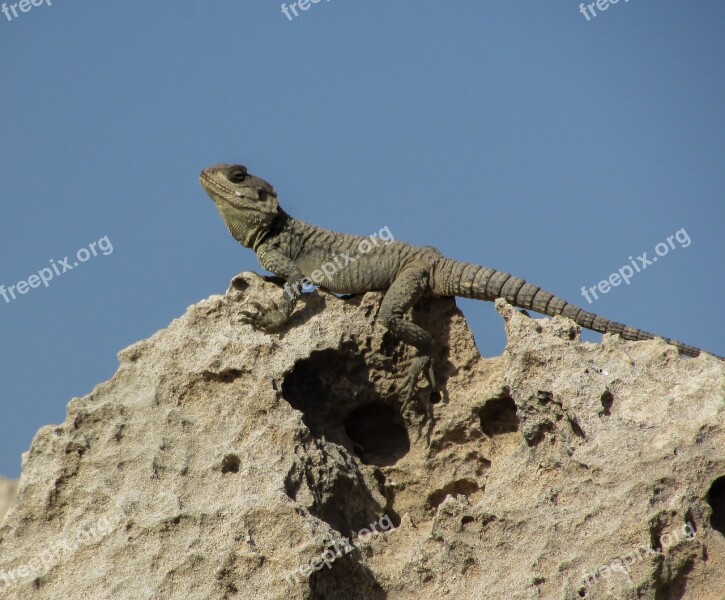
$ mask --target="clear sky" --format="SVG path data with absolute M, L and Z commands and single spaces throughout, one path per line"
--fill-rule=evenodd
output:
M 722 1 L 622 0 L 587 20 L 576 1 L 407 1 L 322 0 L 288 21 L 277 2 L 266 0 L 115 2 L 53 0 L 9 19 L 0 12 L 0 61 L 3 109 L 0 124 L 0 283 L 6 288 L 24 281 L 7 303 L 0 295 L 1 358 L 0 475 L 18 477 L 21 457 L 39 426 L 63 422 L 68 401 L 113 376 L 118 351 L 164 327 L 192 304 L 223 290 L 236 272 L 260 269 L 254 254 L 233 241 L 197 180 L 201 168 L 216 162 L 241 162 L 274 185 L 286 210 L 295 217 L 340 231 L 367 235 L 387 225 L 397 239 L 436 247 L 450 256 L 512 272 L 607 317 L 725 355 L 723 297 L 725 154 L 723 77 L 725 5 Z M 461 302 L 483 355 L 497 355 L 504 347 L 503 323 L 490 303 Z M 646 251 L 651 260 L 657 245 L 684 228 L 664 256 L 590 304 L 580 294 Z M 43 268 L 48 287 L 36 276 Z

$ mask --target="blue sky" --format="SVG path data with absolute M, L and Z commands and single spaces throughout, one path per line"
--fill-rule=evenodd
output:
M 201 168 L 216 162 L 240 162 L 275 185 L 286 211 L 303 220 L 344 232 L 367 235 L 387 225 L 397 239 L 436 247 L 450 256 L 512 272 L 603 315 L 723 355 L 724 164 L 723 2 L 623 0 L 587 21 L 576 2 L 479 2 L 322 0 L 289 22 L 275 1 L 113 3 L 54 0 L 8 21 L 0 12 L 0 59 L 3 113 L 0 128 L 0 281 L 6 288 L 52 265 L 106 236 L 113 248 L 7 303 L 0 297 L 1 351 L 0 475 L 18 477 L 21 457 L 39 426 L 64 421 L 67 403 L 113 375 L 118 351 L 166 326 L 192 304 L 224 290 L 234 273 L 260 269 L 252 253 L 230 237 L 196 179 Z M 580 291 L 610 275 L 682 228 L 692 239 L 588 306 Z M 461 302 L 483 355 L 497 355 L 504 348 L 503 324 L 490 303 Z

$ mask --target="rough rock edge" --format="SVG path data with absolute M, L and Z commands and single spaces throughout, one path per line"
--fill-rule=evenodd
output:
M 16 480 L 10 480 L 0 477 L 0 524 L 2 523 L 8 510 L 14 499 L 18 483 Z
M 481 359 L 462 316 L 451 300 L 426 301 L 413 315 L 443 343 L 436 373 L 446 392 L 435 408 L 435 427 L 429 432 L 420 404 L 401 416 L 394 387 L 403 361 L 412 355 L 373 323 L 382 295 L 371 293 L 344 301 L 326 293 L 305 297 L 286 332 L 271 336 L 252 331 L 240 318 L 241 305 L 248 300 L 264 301 L 281 291 L 255 274 L 237 276 L 226 294 L 196 304 L 165 330 L 121 352 L 119 372 L 87 396 L 70 402 L 66 422 L 40 429 L 24 461 L 17 502 L 0 529 L 0 570 L 31 566 L 39 551 L 72 538 L 76 544 L 4 594 L 12 598 L 172 598 L 347 599 L 532 598 L 590 598 L 715 599 L 725 584 L 725 544 L 722 533 L 710 527 L 709 485 L 725 472 L 722 396 L 725 378 L 722 362 L 708 356 L 685 360 L 661 340 L 633 343 L 605 335 L 602 345 L 579 343 L 577 326 L 563 318 L 532 320 L 500 301 L 495 306 L 506 322 L 508 346 L 501 358 Z M 385 512 L 399 527 L 356 544 L 357 549 L 288 587 L 284 577 Z M 626 572 L 601 573 L 583 585 L 581 576 L 629 555 L 639 546 L 651 549 Z M 696 524 L 695 536 L 657 549 L 661 535 L 675 536 L 687 521 Z M 79 530 L 94 534 L 76 541 Z

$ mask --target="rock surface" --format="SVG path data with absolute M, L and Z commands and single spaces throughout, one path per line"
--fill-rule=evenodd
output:
M 14 499 L 17 486 L 17 481 L 10 480 L 0 477 L 0 523 L 2 523 L 6 513 Z
M 17 500 L 0 528 L 0 597 L 30 599 L 214 599 L 297 600 L 588 599 L 721 600 L 725 589 L 725 367 L 711 355 L 685 360 L 661 340 L 631 343 L 606 335 L 601 345 L 580 343 L 575 325 L 567 319 L 531 320 L 500 301 L 496 305 L 505 322 L 509 346 L 501 357 L 482 359 L 461 313 L 451 299 L 425 300 L 412 316 L 440 341 L 436 373 L 441 396 L 420 385 L 416 400 L 401 410 L 400 380 L 411 354 L 373 321 L 382 296 L 376 292 L 344 300 L 323 292 L 303 297 L 287 330 L 274 336 L 254 331 L 241 320 L 244 303 L 278 297 L 280 288 L 253 273 L 238 276 L 225 296 L 214 296 L 192 307 L 166 329 L 120 353 L 119 371 L 85 397 L 71 400 L 65 423 L 40 429 L 24 459 Z M 434 422 L 426 418 L 426 399 L 433 400 Z

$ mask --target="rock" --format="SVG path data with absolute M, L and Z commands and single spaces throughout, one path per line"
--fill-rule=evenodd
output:
M 71 400 L 65 423 L 40 429 L 24 459 L 17 501 L 0 528 L 0 594 L 4 598 L 306 600 L 576 599 L 587 598 L 719 600 L 725 587 L 725 367 L 711 355 L 685 360 L 661 340 L 633 343 L 605 335 L 602 344 L 579 343 L 577 326 L 564 318 L 534 320 L 498 300 L 509 341 L 503 356 L 483 359 L 453 299 L 425 300 L 412 316 L 439 340 L 436 374 L 442 396 L 421 385 L 416 400 L 402 412 L 399 390 L 406 360 L 414 355 L 373 322 L 383 295 L 374 292 L 344 300 L 325 293 L 304 296 L 285 331 L 270 336 L 243 324 L 244 303 L 277 297 L 282 292 L 270 281 L 248 272 L 234 279 L 227 294 L 198 303 L 163 331 L 120 352 L 118 372 L 86 397 Z M 427 398 L 433 400 L 434 423 L 425 419 Z
M 8 480 L 0 476 L 0 524 L 3 520 L 14 499 L 17 486 L 17 481 Z

